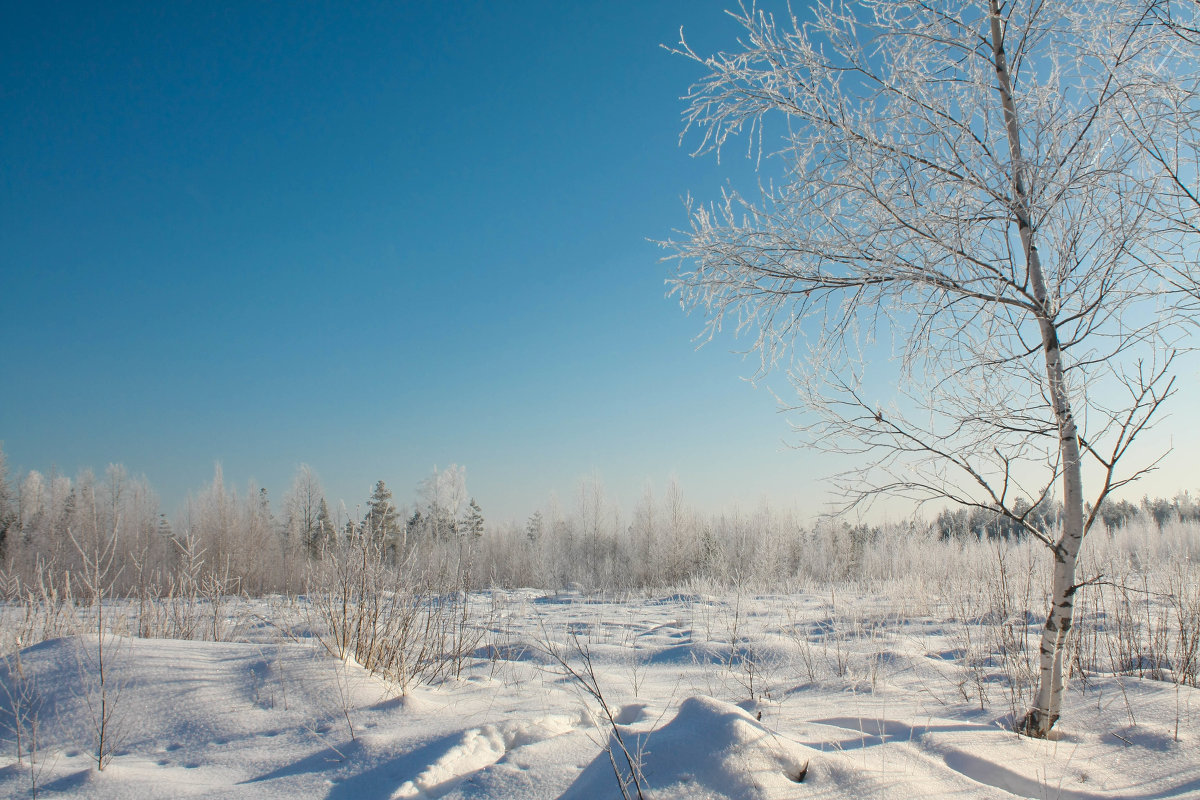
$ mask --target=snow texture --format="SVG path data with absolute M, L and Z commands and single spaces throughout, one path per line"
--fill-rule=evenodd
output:
M 961 656 L 955 624 L 933 617 L 901 619 L 872 597 L 837 599 L 843 614 L 820 596 L 606 598 L 546 596 L 530 591 L 493 593 L 489 637 L 460 679 L 402 695 L 352 663 L 337 661 L 304 637 L 224 643 L 117 638 L 107 640 L 111 685 L 116 687 L 116 755 L 101 773 L 91 760 L 94 695 L 89 656 L 98 641 L 86 635 L 43 642 L 0 664 L 0 797 L 30 797 L 32 777 L 40 796 L 75 798 L 249 798 L 579 800 L 622 797 L 607 747 L 617 754 L 616 732 L 640 766 L 641 786 L 647 800 L 781 800 L 795 798 L 1061 798 L 1065 800 L 1200 798 L 1200 691 L 1168 682 L 1111 675 L 1091 675 L 1086 687 L 1072 686 L 1056 736 L 1046 742 L 1018 737 L 1008 729 L 1013 713 L 1002 670 L 984 665 L 976 674 Z M 541 648 L 551 638 L 570 660 L 587 650 L 617 728 Z M 38 752 L 17 760 L 13 733 L 21 715 L 37 706 Z M 987 703 L 962 693 L 971 673 L 990 686 Z

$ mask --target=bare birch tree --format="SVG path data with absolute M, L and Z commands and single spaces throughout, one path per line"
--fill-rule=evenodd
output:
M 284 500 L 284 506 L 288 539 L 287 555 L 296 550 L 303 552 L 311 558 L 316 558 L 320 556 L 326 532 L 322 530 L 319 521 L 324 495 L 320 480 L 314 469 L 307 464 L 301 464 L 293 478 L 292 485 Z
M 750 336 L 764 373 L 783 364 L 797 391 L 799 426 L 817 447 L 858 455 L 863 466 L 834 478 L 850 508 L 883 494 L 992 509 L 1046 545 L 1054 563 L 1050 604 L 1041 644 L 1039 686 L 1033 706 L 1015 725 L 1027 735 L 1045 737 L 1060 715 L 1065 637 L 1071 628 L 1079 549 L 1106 496 L 1155 467 L 1156 457 L 1129 453 L 1174 388 L 1171 368 L 1181 333 L 1180 316 L 1163 289 L 1167 255 L 1180 253 L 1179 229 L 1154 212 L 1155 182 L 1147 179 L 1145 147 L 1128 132 L 1134 109 L 1156 115 L 1148 74 L 1166 81 L 1174 46 L 1152 18 L 1156 4 L 1095 0 L 826 0 L 804 19 L 745 8 L 732 14 L 744 29 L 737 51 L 702 58 L 682 38 L 676 52 L 701 64 L 707 73 L 686 96 L 685 129 L 699 134 L 697 153 L 715 153 L 739 134 L 758 160 L 758 197 L 727 189 L 719 203 L 690 206 L 691 229 L 666 244 L 680 264 L 672 289 L 685 309 L 703 312 L 709 337 L 727 324 Z M 1062 499 L 1061 525 L 1047 527 L 1029 512 L 1046 498 Z M 1179 135 L 1147 120 L 1141 130 Z

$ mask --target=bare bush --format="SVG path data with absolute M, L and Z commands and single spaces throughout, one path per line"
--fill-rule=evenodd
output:
M 618 711 L 608 702 L 596 672 L 590 648 L 577 634 L 571 634 L 567 645 L 559 644 L 544 632 L 539 646 L 557 667 L 599 710 L 603 725 L 608 735 L 602 747 L 609 760 L 623 800 L 644 799 L 645 782 L 642 767 L 646 737 L 641 737 L 628 744 L 618 720 Z
M 359 665 L 395 684 L 402 694 L 413 686 L 459 675 L 464 662 L 481 642 L 486 628 L 473 624 L 466 574 L 439 575 L 416 568 L 413 556 L 397 566 L 386 562 L 383 543 L 366 534 L 329 552 L 310 577 L 309 606 L 317 636 L 327 651 L 341 660 L 353 658 Z
M 26 766 L 31 798 L 37 798 L 42 773 L 47 765 L 46 755 L 40 749 L 39 737 L 45 703 L 37 685 L 35 677 L 25 671 L 20 650 L 0 659 L 0 667 L 5 678 L 0 683 L 0 690 L 8 713 L 0 716 L 0 724 L 7 732 L 13 745 L 17 764 Z
M 94 525 L 87 540 L 70 535 L 81 560 L 82 587 L 91 602 L 91 613 L 94 621 L 95 647 L 81 649 L 80 674 L 82 689 L 91 716 L 93 740 L 92 756 L 98 771 L 103 771 L 111 761 L 122 736 L 122 718 L 118 713 L 122 684 L 112 671 L 117 639 L 110 629 L 111 623 L 106 617 L 105 604 L 119 570 L 114 569 L 119 526 L 114 520 L 112 531 L 105 533 Z

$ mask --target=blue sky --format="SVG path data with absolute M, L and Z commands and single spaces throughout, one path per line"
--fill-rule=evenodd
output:
M 579 478 L 596 474 L 623 504 L 675 474 L 695 505 L 819 503 L 819 466 L 787 449 L 788 428 L 771 395 L 738 379 L 752 368 L 732 352 L 734 341 L 694 348 L 701 321 L 685 317 L 663 291 L 670 267 L 653 241 L 686 224 L 682 195 L 716 192 L 728 171 L 679 147 L 681 100 L 697 68 L 658 46 L 675 43 L 681 24 L 701 47 L 727 43 L 735 30 L 717 2 L 634 3 L 90 4 L 10 5 L 0 47 L 4 133 L 0 140 L 0 238 L 5 302 L 0 324 L 6 388 L 0 410 L 0 436 L 12 468 L 66 471 L 118 462 L 149 477 L 168 513 L 211 478 L 214 460 L 234 486 L 255 480 L 279 499 L 301 461 L 317 469 L 331 498 L 360 503 L 381 478 L 404 500 L 435 465 L 464 464 L 470 489 L 493 518 L 523 518 L 555 493 L 569 508 Z
M 701 319 L 685 317 L 663 289 L 671 268 L 654 242 L 687 223 L 681 196 L 713 197 L 729 174 L 749 173 L 740 159 L 693 159 L 679 143 L 681 95 L 699 74 L 695 65 L 665 52 L 683 26 L 698 53 L 731 46 L 737 31 L 720 2 L 662 1 L 631 3 L 309 3 L 9 4 L 0 38 L 0 266 L 2 270 L 0 437 L 12 468 L 66 472 L 118 462 L 150 479 L 168 513 L 210 479 L 217 460 L 231 485 L 265 484 L 278 503 L 302 461 L 318 470 L 331 500 L 361 503 L 380 478 L 404 501 L 434 466 L 466 465 L 469 489 L 492 519 L 522 519 L 555 494 L 569 508 L 580 477 L 596 475 L 627 509 L 646 485 L 677 476 L 689 501 L 706 510 L 768 501 L 817 513 L 824 499 L 818 479 L 844 465 L 788 448 L 789 428 L 770 393 L 738 379 L 754 371 L 728 339 L 695 349 Z

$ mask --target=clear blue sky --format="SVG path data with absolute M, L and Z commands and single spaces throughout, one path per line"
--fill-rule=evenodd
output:
M 676 41 L 681 24 L 700 53 L 731 46 L 737 31 L 718 1 L 653 0 L 615 3 L 9 3 L 0 35 L 0 355 L 0 436 L 12 468 L 66 472 L 118 462 L 150 479 L 169 514 L 210 479 L 215 460 L 235 487 L 254 479 L 279 501 L 301 461 L 319 471 L 330 499 L 359 504 L 380 478 L 404 501 L 435 465 L 464 464 L 470 489 L 491 519 L 522 519 L 555 494 L 570 508 L 579 478 L 596 473 L 627 509 L 645 485 L 677 474 L 689 502 L 708 509 L 769 501 L 817 511 L 824 493 L 816 480 L 840 466 L 785 447 L 790 432 L 771 395 L 738 379 L 754 367 L 732 353 L 732 339 L 694 349 L 702 320 L 685 317 L 663 291 L 670 268 L 653 242 L 686 225 L 682 194 L 713 197 L 737 160 L 692 159 L 678 143 L 682 94 L 699 75 L 696 66 L 659 48 Z
M 673 472 L 696 506 L 818 501 L 820 467 L 785 447 L 789 429 L 769 393 L 738 380 L 751 369 L 723 342 L 695 351 L 700 322 L 663 295 L 669 268 L 652 242 L 687 224 L 681 195 L 717 192 L 727 171 L 679 146 L 681 95 L 699 72 L 658 45 L 675 43 L 681 24 L 700 47 L 728 45 L 735 30 L 717 2 L 632 3 L 118 3 L 9 4 L 0 38 L 0 267 L 3 271 L 1 439 L 13 469 L 76 471 L 117 461 L 150 479 L 168 513 L 211 478 L 214 460 L 238 488 L 253 478 L 279 500 L 301 461 L 317 469 L 332 500 L 360 503 L 381 478 L 404 500 L 435 465 L 464 464 L 469 488 L 492 518 L 523 518 L 555 493 L 569 508 L 580 476 L 598 474 L 615 497 L 630 504 L 648 479 L 660 489 Z

